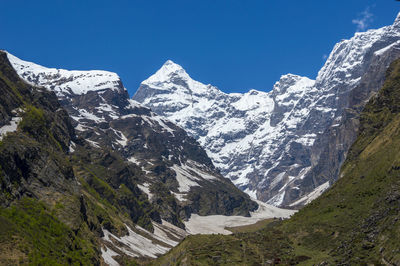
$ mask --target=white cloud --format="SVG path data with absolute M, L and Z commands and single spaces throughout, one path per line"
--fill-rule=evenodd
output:
M 353 19 L 352 22 L 354 24 L 357 26 L 357 31 L 364 31 L 369 25 L 372 21 L 373 19 L 373 15 L 370 11 L 370 9 L 368 6 L 364 11 L 360 13 L 358 18 L 357 19 Z
M 327 54 L 323 54 L 322 59 L 323 60 L 325 61 L 328 57 L 328 55 Z

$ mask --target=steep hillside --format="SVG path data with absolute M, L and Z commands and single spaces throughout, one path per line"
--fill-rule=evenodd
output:
M 400 265 L 400 181 L 399 177 L 400 159 L 400 60 L 395 60 L 386 72 L 386 79 L 379 93 L 368 102 L 361 115 L 359 134 L 354 144 L 352 145 L 341 171 L 341 178 L 328 190 L 301 210 L 290 219 L 285 221 L 273 221 L 262 229 L 252 233 L 237 233 L 231 236 L 191 236 L 156 263 L 164 265 L 199 265 L 222 264 L 226 265 L 239 264 L 253 265 L 264 264 L 293 264 L 298 263 L 306 265 L 360 265 L 375 264 Z
M 309 202 L 337 180 L 340 167 L 357 134 L 359 114 L 365 104 L 382 84 L 386 69 L 393 60 L 400 57 L 400 15 L 392 25 L 378 29 L 355 34 L 353 38 L 339 42 L 333 49 L 324 66 L 319 72 L 315 81 L 292 74 L 283 75 L 269 93 L 253 90 L 243 94 L 227 94 L 212 85 L 206 85 L 192 79 L 182 67 L 168 60 L 154 75 L 143 81 L 133 99 L 149 107 L 155 112 L 170 119 L 188 131 L 206 150 L 208 154 L 222 174 L 230 178 L 234 184 L 250 195 L 268 203 L 278 206 L 291 206 L 302 205 Z
M 0 111 L 1 115 L 0 168 L 1 187 L 0 230 L 0 264 L 33 263 L 99 263 L 99 251 L 95 244 L 95 237 L 89 230 L 80 216 L 79 203 L 78 184 L 74 176 L 72 167 L 67 157 L 69 142 L 75 138 L 67 113 L 59 107 L 56 97 L 47 91 L 29 86 L 19 79 L 10 65 L 5 54 L 0 52 L 0 93 L 1 104 Z M 59 206 L 77 200 L 76 208 L 72 209 L 67 222 L 57 215 L 60 213 L 53 212 L 55 205 Z M 42 198 L 47 198 L 48 205 L 41 202 Z

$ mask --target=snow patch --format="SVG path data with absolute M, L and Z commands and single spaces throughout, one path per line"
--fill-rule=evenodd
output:
M 133 163 L 137 165 L 140 165 L 140 161 L 133 156 L 127 159 L 128 161 Z
M 175 171 L 176 175 L 176 179 L 178 182 L 179 186 L 178 188 L 179 192 L 189 192 L 191 187 L 195 186 L 199 186 L 199 184 L 194 180 L 199 180 L 196 177 L 185 169 L 178 165 L 175 164 L 170 168 Z
M 81 131 L 85 131 L 91 128 L 92 127 L 89 127 L 79 123 L 75 128 L 75 130 Z
M 172 191 L 170 191 L 175 197 L 178 201 L 183 202 L 187 200 L 186 198 L 186 194 L 184 193 L 176 193 Z
M 378 56 L 382 55 L 393 47 L 399 44 L 400 44 L 400 40 L 397 41 L 379 50 L 374 52 L 374 54 Z
M 117 137 L 117 138 L 114 139 L 123 147 L 126 147 L 128 142 L 128 140 L 124 134 L 120 131 L 116 130 L 115 129 L 110 127 L 110 129 L 114 132 Z
M 97 123 L 105 122 L 105 119 L 103 118 L 101 118 L 92 113 L 91 113 L 84 109 L 79 109 L 78 111 L 79 113 L 79 117 L 70 115 L 74 120 L 78 122 L 82 119 L 85 119 L 95 121 Z
M 0 142 L 4 136 L 8 133 L 15 132 L 17 130 L 18 124 L 22 119 L 22 117 L 12 117 L 10 121 L 9 120 L 9 125 L 5 125 L 0 128 Z
M 255 212 L 251 212 L 251 217 L 237 216 L 212 215 L 208 216 L 200 216 L 196 214 L 192 214 L 189 220 L 185 224 L 186 230 L 191 234 L 232 234 L 232 232 L 224 228 L 229 227 L 234 227 L 248 225 L 253 224 L 261 220 L 272 218 L 287 218 L 294 214 L 296 211 L 293 210 L 281 209 L 256 200 L 255 201 L 259 204 L 259 208 Z
M 329 185 L 329 181 L 326 182 L 316 188 L 311 192 L 307 195 L 303 197 L 289 205 L 290 206 L 294 206 L 300 204 L 308 205 L 309 203 L 320 196 L 325 190 L 329 188 L 330 184 Z
M 129 256 L 136 257 L 146 257 L 155 258 L 165 253 L 178 244 L 188 233 L 182 229 L 175 226 L 163 220 L 161 224 L 153 222 L 154 234 L 137 225 L 135 227 L 133 231 L 129 226 L 125 224 L 128 230 L 128 234 L 121 237 L 115 235 L 103 228 L 104 237 L 102 239 L 107 243 L 112 245 L 114 249 Z M 102 249 L 102 255 L 105 262 L 112 263 L 113 256 L 120 255 L 109 249 L 106 250 Z M 117 264 L 109 264 L 113 266 Z M 116 241 L 119 244 L 115 244 Z
M 107 247 L 106 246 L 104 250 L 102 246 L 101 248 L 101 255 L 104 260 L 105 263 L 110 266 L 119 266 L 119 263 L 113 259 L 113 256 L 119 256 L 119 254 L 115 252 L 111 249 Z
M 166 253 L 170 248 L 153 242 L 151 239 L 145 237 L 138 233 L 133 231 L 129 226 L 125 225 L 128 230 L 128 235 L 120 237 L 116 236 L 107 230 L 103 229 L 104 236 L 102 239 L 109 243 L 113 244 L 113 240 L 125 245 L 120 246 L 113 246 L 121 252 L 129 256 L 135 257 L 139 257 L 143 256 L 153 258 L 157 258 L 157 256 Z M 143 232 L 144 230 L 148 236 L 152 236 L 153 234 L 142 228 L 138 226 L 135 228 L 140 228 L 139 230 Z
M 79 95 L 88 93 L 90 91 L 99 91 L 109 89 L 117 91 L 121 91 L 120 84 L 121 84 L 119 76 L 113 72 L 93 70 L 89 71 L 80 71 L 49 68 L 44 67 L 30 62 L 24 61 L 8 53 L 7 54 L 8 58 L 13 67 L 22 78 L 29 83 L 44 87 L 55 92 L 59 96 L 67 94 L 74 94 Z
M 75 151 L 74 147 L 75 149 L 76 145 L 73 141 L 70 141 L 69 149 L 69 153 L 73 153 Z
M 317 136 L 317 135 L 313 133 L 311 134 L 306 134 L 302 136 L 298 137 L 300 138 L 295 139 L 295 142 L 297 142 L 305 146 L 313 146 L 315 140 Z
M 151 194 L 149 187 L 151 186 L 147 183 L 142 183 L 144 184 L 139 184 L 137 185 L 141 191 L 148 195 L 149 200 L 151 200 L 153 196 L 152 192 Z
M 282 204 L 284 199 L 284 197 L 286 193 L 286 191 L 281 191 L 273 197 L 269 200 L 268 199 L 267 203 L 272 205 L 274 206 L 278 206 Z
M 99 144 L 96 142 L 89 139 L 86 139 L 87 143 L 88 141 L 90 145 L 96 148 L 100 148 Z

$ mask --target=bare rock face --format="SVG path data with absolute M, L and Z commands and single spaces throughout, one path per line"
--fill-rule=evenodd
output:
M 227 94 L 212 85 L 206 85 L 192 79 L 181 66 L 168 61 L 153 75 L 141 84 L 133 99 L 149 107 L 158 114 L 168 118 L 183 128 L 203 146 L 217 168 L 237 186 L 250 195 L 268 203 L 278 206 L 291 206 L 304 205 L 317 196 L 338 178 L 339 169 L 345 158 L 348 149 L 357 134 L 359 114 L 367 100 L 376 92 L 382 83 L 386 69 L 393 60 L 399 57 L 400 39 L 400 19 L 396 17 L 395 24 L 378 29 L 355 34 L 350 40 L 343 40 L 335 46 L 315 81 L 292 74 L 282 76 L 269 93 L 253 90 L 243 94 L 235 93 Z
M 1 148 L 0 159 L 0 194 L 1 206 L 7 206 L 13 201 L 20 198 L 24 195 L 39 197 L 44 193 L 49 192 L 56 194 L 61 192 L 72 193 L 77 190 L 77 184 L 74 179 L 72 167 L 64 161 L 62 155 L 68 151 L 69 143 L 77 140 L 68 113 L 60 105 L 54 94 L 46 90 L 33 87 L 23 82 L 11 67 L 6 54 L 0 50 L 0 144 Z
M 162 219 L 183 228 L 183 220 L 188 219 L 192 213 L 198 213 L 204 215 L 216 214 L 231 215 L 243 215 L 248 216 L 250 211 L 255 210 L 258 206 L 250 197 L 235 187 L 229 179 L 224 178 L 214 166 L 204 150 L 195 139 L 187 135 L 183 129 L 165 118 L 156 114 L 146 107 L 131 99 L 118 76 L 114 73 L 103 71 L 72 71 L 46 68 L 32 63 L 21 60 L 8 53 L 8 58 L 19 75 L 26 81 L 55 92 L 61 104 L 72 118 L 73 125 L 79 137 L 83 138 L 94 147 L 115 152 L 140 169 L 141 173 L 138 185 L 160 215 L 151 218 L 160 223 Z M 210 201 L 216 203 L 208 206 L 202 203 Z M 107 156 L 101 164 L 107 166 Z

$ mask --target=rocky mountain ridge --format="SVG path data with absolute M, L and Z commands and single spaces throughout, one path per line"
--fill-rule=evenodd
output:
M 269 93 L 253 90 L 243 94 L 235 93 L 227 94 L 212 85 L 206 85 L 192 79 L 181 66 L 168 61 L 153 75 L 141 84 L 133 99 L 151 108 L 154 112 L 170 119 L 182 127 L 201 144 L 222 174 L 230 178 L 234 184 L 250 195 L 268 203 L 278 206 L 291 206 L 302 205 L 314 198 L 338 179 L 339 169 L 351 144 L 355 139 L 358 125 L 358 116 L 363 106 L 382 84 L 385 70 L 393 60 L 400 56 L 400 15 L 393 24 L 379 29 L 356 33 L 354 37 L 336 44 L 315 81 L 292 74 L 283 75 Z M 367 83 L 373 76 L 375 83 Z

